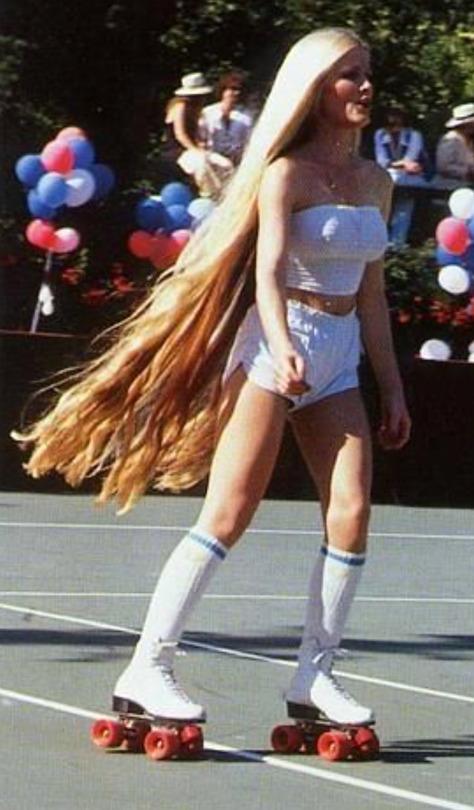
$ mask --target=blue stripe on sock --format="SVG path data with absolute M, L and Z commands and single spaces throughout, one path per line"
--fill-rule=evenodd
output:
M 327 546 L 321 546 L 321 553 L 326 556 L 339 562 L 351 566 L 360 566 L 364 565 L 365 561 L 365 555 L 356 555 L 346 556 L 329 549 Z
M 226 558 L 226 552 L 221 545 L 207 538 L 206 538 L 194 531 L 191 531 L 187 534 L 190 538 L 210 551 L 220 558 L 222 560 Z

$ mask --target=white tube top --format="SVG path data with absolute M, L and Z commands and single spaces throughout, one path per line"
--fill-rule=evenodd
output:
M 291 217 L 286 286 L 329 295 L 352 295 L 356 293 L 362 280 L 366 263 L 379 258 L 387 247 L 387 227 L 377 206 L 356 206 L 329 204 L 319 204 L 294 212 Z

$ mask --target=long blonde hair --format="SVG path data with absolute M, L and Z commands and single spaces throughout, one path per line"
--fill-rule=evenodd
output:
M 146 301 L 119 327 L 111 346 L 72 378 L 47 413 L 21 434 L 14 434 L 15 439 L 35 446 L 25 469 L 35 478 L 55 469 L 73 486 L 78 486 L 87 475 L 103 474 L 99 503 L 116 496 L 122 511 L 128 510 L 152 483 L 157 488 L 176 492 L 191 486 L 206 476 L 215 444 L 222 371 L 239 325 L 252 298 L 257 220 L 257 198 L 264 169 L 294 142 L 327 77 L 336 62 L 362 41 L 351 31 L 344 29 L 322 29 L 299 40 L 290 50 L 277 75 L 241 163 L 223 199 L 208 220 L 197 230 L 172 269 L 159 278 Z

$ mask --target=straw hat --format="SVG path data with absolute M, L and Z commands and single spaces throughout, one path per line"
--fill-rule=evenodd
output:
M 203 74 L 199 72 L 184 75 L 181 79 L 181 86 L 175 91 L 175 95 L 180 96 L 205 95 L 211 93 L 213 88 L 207 84 Z
M 474 123 L 474 103 L 470 102 L 457 106 L 452 109 L 452 117 L 447 121 L 445 125 L 447 128 L 451 128 L 461 126 L 467 123 Z

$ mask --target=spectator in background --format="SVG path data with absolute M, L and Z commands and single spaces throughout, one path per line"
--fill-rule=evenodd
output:
M 398 186 L 425 186 L 427 182 L 428 161 L 421 132 L 408 126 L 405 113 L 400 107 L 394 107 L 387 110 L 384 126 L 376 130 L 374 140 L 376 162 L 390 173 L 394 182 Z M 395 247 L 401 247 L 406 243 L 408 236 L 413 214 L 415 199 L 413 195 L 405 191 L 400 194 L 395 192 L 391 216 L 389 224 L 389 234 L 390 240 Z
M 178 179 L 184 179 L 178 163 L 180 157 L 187 150 L 196 150 L 204 148 L 199 139 L 198 124 L 204 102 L 212 92 L 212 87 L 207 84 L 202 73 L 192 73 L 182 77 L 180 87 L 176 89 L 173 96 L 166 106 L 165 119 L 165 125 L 160 153 L 161 172 L 160 181 L 165 182 Z
M 452 111 L 452 116 L 445 125 L 449 131 L 440 138 L 436 151 L 436 167 L 437 173 L 434 179 L 434 184 L 447 188 L 453 188 L 474 182 L 474 102 L 458 105 Z
M 233 164 L 229 159 L 209 150 L 200 132 L 199 124 L 205 99 L 212 91 L 212 87 L 208 85 L 202 73 L 196 72 L 182 76 L 181 85 L 175 92 L 166 109 L 164 138 L 161 153 L 161 162 L 173 176 L 166 177 L 166 182 L 170 179 L 178 179 L 191 180 L 199 194 L 217 199 L 225 182 L 233 171 Z
M 234 166 L 239 163 L 252 127 L 252 117 L 249 111 L 241 106 L 245 85 L 243 75 L 237 72 L 233 72 L 223 75 L 217 84 L 217 96 L 219 100 L 215 103 L 204 107 L 200 122 L 200 135 L 207 148 L 224 156 L 231 160 Z

